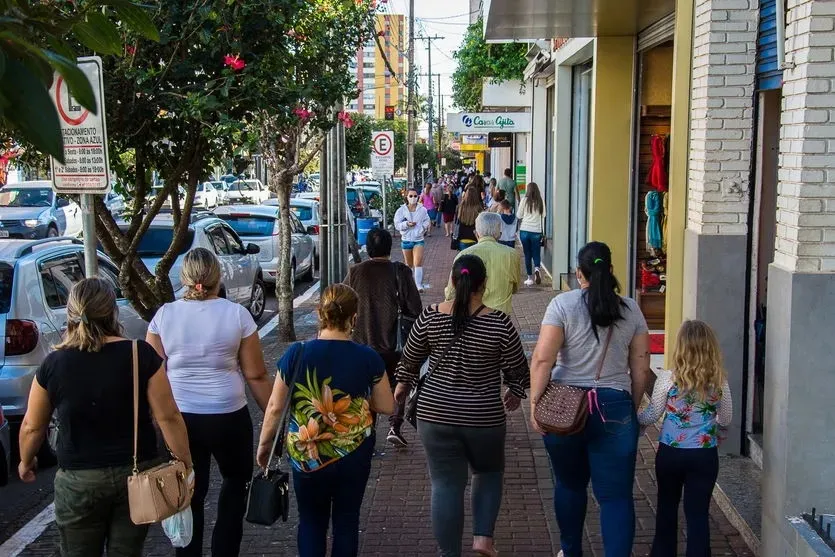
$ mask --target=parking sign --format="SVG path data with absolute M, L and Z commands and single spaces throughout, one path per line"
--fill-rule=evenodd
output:
M 394 172 L 394 131 L 374 131 L 372 134 L 372 141 L 371 164 L 372 171 L 375 176 L 391 176 Z

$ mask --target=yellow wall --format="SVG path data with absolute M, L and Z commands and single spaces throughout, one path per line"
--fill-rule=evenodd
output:
M 689 143 L 691 75 L 692 71 L 693 25 L 693 0 L 677 0 L 674 45 L 674 58 L 672 92 L 672 125 L 670 147 L 670 185 L 668 201 L 668 235 L 666 310 L 665 361 L 669 366 L 675 335 L 683 319 L 683 299 L 684 230 L 686 226 L 688 157 Z
M 660 45 L 642 53 L 641 100 L 641 105 L 655 105 L 668 106 L 672 104 L 672 84 L 671 77 L 673 70 L 674 45 Z
M 406 114 L 405 105 L 406 101 L 405 90 L 406 74 L 408 67 L 406 58 L 402 53 L 406 51 L 405 44 L 400 39 L 407 32 L 405 24 L 405 16 L 398 14 L 377 14 L 376 31 L 384 31 L 387 23 L 390 27 L 390 43 L 388 48 L 385 47 L 385 37 L 380 37 L 380 42 L 386 50 L 386 56 L 396 73 L 400 73 L 402 68 L 403 75 L 398 83 L 393 75 L 386 86 L 385 77 L 387 68 L 379 48 L 376 49 L 375 62 L 375 79 L 374 86 L 376 91 L 375 100 L 375 117 L 381 120 L 385 118 L 385 105 L 391 105 L 402 108 L 404 119 Z M 386 90 L 390 97 L 386 101 Z
M 631 152 L 632 138 L 631 122 L 633 114 L 634 48 L 634 37 L 601 37 L 596 39 L 595 44 L 590 140 L 589 240 L 605 242 L 612 250 L 614 273 L 624 284 L 629 277 L 628 262 L 629 214 L 631 210 L 629 200 L 632 166 Z

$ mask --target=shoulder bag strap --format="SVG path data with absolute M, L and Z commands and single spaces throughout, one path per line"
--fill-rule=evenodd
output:
M 609 327 L 604 348 L 603 354 L 599 364 L 595 379 L 595 384 L 599 381 L 605 361 L 615 325 L 612 323 Z
M 282 413 L 278 423 L 266 469 L 269 470 L 277 449 L 281 451 L 283 449 L 284 431 L 287 425 L 290 409 L 292 405 L 292 395 L 303 364 L 304 353 L 305 349 L 305 343 L 301 342 L 292 363 L 292 370 L 288 387 L 288 393 Z
M 391 266 L 393 274 L 395 287 L 395 292 L 397 305 L 397 309 L 398 317 L 402 313 L 399 289 L 399 281 L 397 271 L 396 263 L 391 262 Z
M 134 436 L 133 459 L 133 475 L 138 475 L 138 425 L 139 403 L 139 378 L 138 345 L 136 340 L 132 340 L 132 370 L 133 392 L 133 432 Z
M 423 380 L 425 381 L 439 366 L 443 359 L 448 355 L 450 351 L 466 330 L 466 324 L 460 331 L 454 334 L 453 338 L 445 348 L 440 357 L 436 361 L 434 365 L 429 368 Z M 482 304 L 474 313 L 471 317 L 477 316 L 486 306 Z

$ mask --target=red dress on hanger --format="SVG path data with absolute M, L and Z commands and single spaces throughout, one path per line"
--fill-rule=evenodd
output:
M 668 188 L 667 172 L 665 166 L 665 137 L 658 135 L 654 135 L 651 139 L 651 145 L 652 161 L 647 179 L 647 183 L 656 190 L 660 192 L 665 192 Z

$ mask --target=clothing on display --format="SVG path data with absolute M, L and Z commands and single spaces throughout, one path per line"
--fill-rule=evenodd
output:
M 658 192 L 665 192 L 668 188 L 668 178 L 666 164 L 666 137 L 661 135 L 652 135 L 651 142 L 652 161 L 646 182 Z
M 665 192 L 661 194 L 662 196 L 662 207 L 663 213 L 661 225 L 662 233 L 662 248 L 665 253 L 667 252 L 668 224 L 668 192 Z
M 661 194 L 656 191 L 651 191 L 646 195 L 645 202 L 645 212 L 648 218 L 647 223 L 647 229 L 646 233 L 648 250 L 652 253 L 663 249 L 663 235 L 661 222 L 663 214 L 663 210 Z

